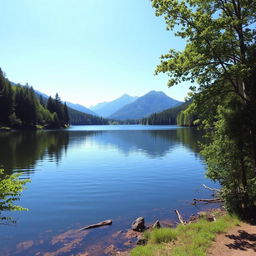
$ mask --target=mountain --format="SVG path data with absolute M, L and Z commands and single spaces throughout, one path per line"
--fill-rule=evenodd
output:
M 99 103 L 97 105 L 90 107 L 90 109 L 100 116 L 104 117 L 108 117 L 126 105 L 131 103 L 135 101 L 138 97 L 134 96 L 131 96 L 127 94 L 125 94 L 120 97 L 114 100 L 109 102 L 105 102 Z
M 70 119 L 70 124 L 73 125 L 105 125 L 109 124 L 108 120 L 97 116 L 84 113 L 78 111 L 73 109 L 73 108 L 68 107 L 68 111 Z
M 73 109 L 83 113 L 92 115 L 97 116 L 97 114 L 84 106 L 83 106 L 79 104 L 75 104 L 70 102 L 66 102 L 67 106 Z
M 162 92 L 152 91 L 150 91 L 150 92 L 139 98 L 133 102 L 125 106 L 114 113 L 108 118 L 119 120 L 138 119 L 146 117 L 154 113 L 160 112 L 169 108 L 172 108 L 181 105 L 183 102 L 178 101 L 168 96 Z

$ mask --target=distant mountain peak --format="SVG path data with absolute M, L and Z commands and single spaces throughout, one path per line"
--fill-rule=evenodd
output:
M 91 110 L 82 105 L 76 103 L 66 102 L 67 106 L 78 111 L 83 113 L 92 115 L 96 116 L 98 115 Z
M 164 93 L 160 91 L 155 91 L 153 90 L 138 98 L 133 102 L 125 106 L 114 113 L 110 116 L 110 118 L 120 120 L 134 119 L 138 119 L 146 117 L 154 113 L 160 112 L 169 108 L 178 106 L 179 105 L 183 103 L 168 96 Z
M 164 95 L 168 97 L 170 96 L 168 96 L 164 93 L 165 92 L 152 90 L 150 91 L 146 94 L 143 96 L 150 95 Z
M 120 97 L 132 97 L 126 93 L 125 93 Z
M 114 100 L 109 102 L 103 102 L 99 103 L 94 106 L 93 106 L 89 108 L 100 116 L 104 117 L 108 117 L 118 110 L 126 105 L 131 103 L 137 99 L 138 97 L 131 96 L 126 93 Z

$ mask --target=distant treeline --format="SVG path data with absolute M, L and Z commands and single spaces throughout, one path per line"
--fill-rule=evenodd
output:
M 33 128 L 39 125 L 44 127 L 53 128 L 59 128 L 67 126 L 69 122 L 69 116 L 66 104 L 62 103 L 57 93 L 53 100 L 50 96 L 46 104 L 39 100 L 32 87 L 26 86 L 13 86 L 9 80 L 5 78 L 4 74 L 0 68 L 0 126 L 7 126 L 17 128 Z
M 188 100 L 190 101 L 187 101 L 181 105 L 180 106 L 168 109 L 159 113 L 155 113 L 151 115 L 147 118 L 140 119 L 140 123 L 144 125 L 175 125 L 177 124 L 183 126 L 194 126 L 194 122 L 196 119 L 196 115 L 189 110 L 191 110 L 192 100 Z

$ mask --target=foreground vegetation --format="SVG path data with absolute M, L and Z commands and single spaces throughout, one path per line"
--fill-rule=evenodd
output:
M 228 210 L 244 217 L 255 215 L 256 205 L 256 82 L 256 30 L 254 29 L 256 21 L 256 5 L 246 0 L 188 0 L 151 0 L 152 4 L 156 11 L 156 15 L 164 17 L 168 30 L 175 30 L 175 35 L 185 40 L 186 44 L 184 50 L 180 51 L 172 49 L 166 54 L 161 56 L 161 62 L 156 69 L 156 73 L 166 73 L 170 78 L 168 85 L 172 86 L 185 81 L 196 82 L 197 86 L 191 85 L 191 95 L 193 99 L 192 113 L 187 110 L 178 117 L 180 123 L 189 121 L 188 115 L 193 115 L 193 110 L 197 117 L 197 123 L 207 134 L 207 141 L 202 147 L 202 153 L 207 165 L 207 176 L 213 180 L 219 182 L 222 187 L 221 195 Z
M 234 226 L 239 224 L 239 221 L 237 217 L 229 215 L 225 215 L 221 216 L 216 216 L 216 221 L 209 222 L 209 221 L 203 218 L 198 220 L 197 222 L 186 225 L 179 225 L 175 228 L 165 228 L 155 229 L 151 231 L 146 231 L 144 235 L 147 240 L 147 244 L 144 246 L 138 246 L 131 251 L 132 256 L 200 256 L 205 256 L 208 249 L 214 240 L 217 234 L 225 231 Z
M 22 192 L 26 183 L 31 181 L 27 179 L 23 179 L 23 180 L 19 178 L 21 174 L 15 174 L 9 175 L 5 173 L 3 169 L 0 169 L 0 224 L 6 224 L 11 223 L 16 221 L 12 219 L 12 218 L 5 215 L 4 216 L 4 212 L 15 211 L 27 210 L 28 209 L 22 207 L 15 204 L 15 202 L 19 200 Z

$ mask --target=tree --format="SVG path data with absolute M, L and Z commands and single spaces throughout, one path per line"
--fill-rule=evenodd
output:
M 68 125 L 70 120 L 68 110 L 66 103 L 65 101 L 64 106 L 64 123 Z
M 14 102 L 13 91 L 9 82 L 4 76 L 4 74 L 0 67 L 0 122 L 4 124 L 9 124 L 10 118 L 10 117 L 13 113 L 14 109 Z
M 152 0 L 152 4 L 156 11 L 157 16 L 164 15 L 168 30 L 176 29 L 176 35 L 186 40 L 186 45 L 183 51 L 170 50 L 168 54 L 161 56 L 161 62 L 156 69 L 156 73 L 167 73 L 170 77 L 169 86 L 185 81 L 197 82 L 198 88 L 192 85 L 191 89 L 195 93 L 194 98 L 195 108 L 202 126 L 208 131 L 209 143 L 205 145 L 203 151 L 208 167 L 208 176 L 214 180 L 219 181 L 223 188 L 223 196 L 229 209 L 240 213 L 247 214 L 255 209 L 256 197 L 256 74 L 256 32 L 255 28 L 256 20 L 256 2 L 248 0 L 189 0 L 185 1 L 171 0 Z
M 22 180 L 19 179 L 20 174 L 16 174 L 8 175 L 4 174 L 4 170 L 0 169 L 0 223 L 5 223 L 14 222 L 11 217 L 7 217 L 2 215 L 3 210 L 4 211 L 16 211 L 27 210 L 27 209 L 20 206 L 15 205 L 14 202 L 20 199 L 20 196 L 25 184 L 30 181 L 28 179 Z
M 47 103 L 47 108 L 53 115 L 53 121 L 51 125 L 53 127 L 65 127 L 65 125 L 68 125 L 69 121 L 69 115 L 66 103 L 64 104 L 62 103 L 60 98 L 58 94 L 56 92 L 55 99 L 52 99 L 52 97 L 49 97 Z
M 39 101 L 36 97 L 33 88 L 31 87 L 25 86 L 27 87 L 21 87 L 21 86 L 16 89 L 15 104 L 15 109 L 16 115 L 22 122 L 24 126 L 32 126 L 37 124 L 39 120 L 39 115 L 38 111 L 39 105 Z

